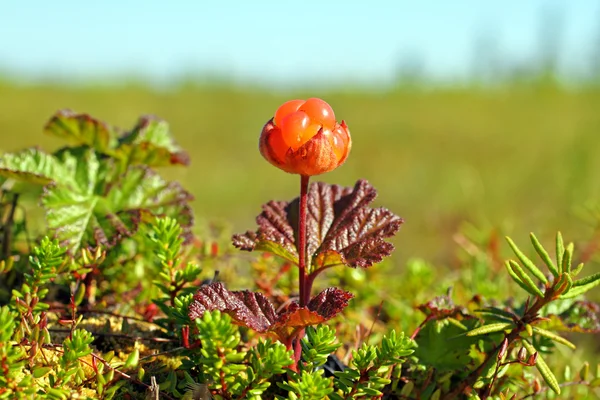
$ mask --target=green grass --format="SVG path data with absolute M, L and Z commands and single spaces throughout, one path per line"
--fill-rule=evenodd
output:
M 409 257 L 418 256 L 447 265 L 453 262 L 450 256 L 456 248 L 452 236 L 466 220 L 486 229 L 494 227 L 522 242 L 531 230 L 548 242 L 559 228 L 568 239 L 584 240 L 590 232 L 588 224 L 574 215 L 574 210 L 590 201 L 600 202 L 600 112 L 600 91 L 567 91 L 562 89 L 517 87 L 500 90 L 451 89 L 420 91 L 361 92 L 357 91 L 273 93 L 261 90 L 221 87 L 184 87 L 168 92 L 157 92 L 138 86 L 115 88 L 68 88 L 57 86 L 21 87 L 0 83 L 0 151 L 12 151 L 27 146 L 39 145 L 51 150 L 61 143 L 41 133 L 41 128 L 52 113 L 63 107 L 89 113 L 110 123 L 125 128 L 131 127 L 140 114 L 155 114 L 169 121 L 179 144 L 189 151 L 192 161 L 190 168 L 165 171 L 166 175 L 182 182 L 196 197 L 194 204 L 197 215 L 202 219 L 228 221 L 236 231 L 253 228 L 253 220 L 262 203 L 270 199 L 287 199 L 297 196 L 300 178 L 281 172 L 262 159 L 256 147 L 260 130 L 280 103 L 294 97 L 321 96 L 331 103 L 338 118 L 346 120 L 352 133 L 353 150 L 346 164 L 337 170 L 315 179 L 347 185 L 366 177 L 379 191 L 378 205 L 386 206 L 407 220 L 395 242 L 398 247 L 395 257 L 400 262 Z

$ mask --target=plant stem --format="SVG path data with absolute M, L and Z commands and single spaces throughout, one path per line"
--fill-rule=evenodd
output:
M 310 299 L 310 294 L 312 285 L 312 281 L 306 272 L 306 231 L 307 209 L 307 197 L 309 182 L 309 176 L 301 175 L 301 183 L 299 203 L 297 249 L 298 253 L 299 281 L 299 303 L 300 307 L 305 307 L 308 303 Z M 302 329 L 295 335 L 294 344 L 294 358 L 295 362 L 292 366 L 291 369 L 297 371 L 297 364 L 301 357 L 302 348 L 301 345 L 301 339 L 304 335 L 304 329 Z
M 537 297 L 535 302 L 531 307 L 527 306 L 524 314 L 517 323 L 517 326 L 511 330 L 510 334 L 504 334 L 509 347 L 519 339 L 521 332 L 525 331 L 525 325 L 534 322 L 538 316 L 540 309 L 553 300 L 554 293 L 554 288 L 548 288 L 544 294 L 544 297 Z M 498 353 L 503 344 L 501 343 L 495 347 L 492 351 L 488 352 L 483 362 L 464 379 L 461 382 L 453 391 L 445 395 L 442 399 L 445 400 L 451 400 L 461 395 L 467 387 L 471 387 L 478 377 L 480 377 L 486 366 Z M 482 397 L 483 400 L 488 397 Z
M 299 203 L 298 239 L 297 248 L 299 256 L 299 305 L 302 307 L 307 306 L 310 296 L 311 285 L 307 285 L 306 262 L 306 231 L 307 209 L 307 196 L 309 181 L 309 176 L 301 175 L 301 187 Z

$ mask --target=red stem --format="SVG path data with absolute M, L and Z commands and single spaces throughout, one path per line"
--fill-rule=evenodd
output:
M 298 244 L 297 248 L 299 255 L 299 305 L 302 307 L 307 306 L 310 296 L 311 285 L 307 285 L 306 262 L 306 231 L 307 209 L 307 196 L 309 181 L 309 176 L 301 175 L 301 186 L 299 206 L 298 237 Z

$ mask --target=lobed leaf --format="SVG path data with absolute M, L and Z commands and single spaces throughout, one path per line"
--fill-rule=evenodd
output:
M 270 252 L 283 257 L 297 264 L 298 260 L 298 253 L 296 249 L 294 231 L 292 227 L 293 222 L 289 220 L 288 211 L 289 207 L 286 202 L 280 202 L 272 201 L 262 206 L 263 212 L 255 219 L 259 227 L 257 232 L 248 231 L 244 234 L 237 234 L 233 236 L 233 245 L 240 249 L 248 251 L 259 250 L 268 248 Z
M 119 143 L 116 155 L 127 160 L 129 165 L 136 165 L 141 164 L 155 167 L 179 164 L 185 166 L 189 165 L 189 155 L 176 144 L 171 133 L 167 122 L 153 116 L 143 116 L 138 122 L 134 128 L 123 136 L 119 138 Z
M 131 167 L 112 185 L 107 185 L 103 178 L 109 168 L 107 162 L 101 163 L 93 149 L 78 148 L 63 151 L 58 154 L 63 165 L 70 171 L 72 176 L 71 183 L 67 185 L 51 184 L 45 187 L 41 202 L 46 211 L 46 218 L 50 231 L 72 251 L 84 246 L 102 246 L 109 247 L 134 234 L 142 221 L 156 215 L 177 216 L 184 231 L 184 238 L 191 238 L 192 212 L 188 203 L 193 197 L 177 183 L 165 181 L 150 169 L 142 167 Z
M 456 326 L 445 321 L 435 321 L 433 320 L 426 323 L 415 338 L 417 345 L 414 355 L 418 358 L 420 363 L 431 367 L 441 372 L 461 370 L 468 370 L 469 367 L 475 365 L 475 361 L 472 355 L 472 347 L 480 341 L 482 337 L 474 337 L 465 335 L 463 329 Z M 473 329 L 476 322 L 475 319 L 464 321 L 469 329 Z
M 192 320 L 203 316 L 206 311 L 218 310 L 231 316 L 236 323 L 246 326 L 260 333 L 272 332 L 283 340 L 297 330 L 309 326 L 319 324 L 334 317 L 348 305 L 348 301 L 352 298 L 351 294 L 340 289 L 334 288 L 329 288 L 312 298 L 306 307 L 301 307 L 296 303 L 292 303 L 278 314 L 270 301 L 262 294 L 258 292 L 242 291 L 228 291 L 220 281 L 201 286 L 196 293 L 187 313 Z
M 53 182 L 70 182 L 70 177 L 68 172 L 56 157 L 46 153 L 37 148 L 30 148 L 20 152 L 4 154 L 0 159 L 0 176 L 13 179 L 18 181 L 35 184 L 44 185 Z
M 103 122 L 86 114 L 79 114 L 70 110 L 60 110 L 48 122 L 45 127 L 46 133 L 66 139 L 75 144 L 89 146 L 99 153 L 125 160 L 127 165 L 145 165 L 154 167 L 178 164 L 189 165 L 189 156 L 175 142 L 166 122 L 153 116 L 145 116 L 140 118 L 132 130 L 119 137 L 116 130 Z
M 113 154 L 117 143 L 117 135 L 115 131 L 105 123 L 86 114 L 79 114 L 71 110 L 65 109 L 57 112 L 46 124 L 44 129 L 45 133 L 66 139 L 77 145 L 85 145 L 90 147 L 103 154 Z
M 376 191 L 366 180 L 359 180 L 353 188 L 331 185 L 320 182 L 311 184 L 308 194 L 307 205 L 307 253 L 312 262 L 312 266 L 317 269 L 343 264 L 353 267 L 368 267 L 380 261 L 393 252 L 393 245 L 385 240 L 397 232 L 404 220 L 384 208 L 370 208 L 369 206 L 377 195 Z M 277 244 L 276 254 L 287 254 L 284 258 L 297 260 L 297 253 L 295 245 L 299 199 L 289 202 L 271 202 L 263 207 L 263 211 L 256 220 L 259 227 L 256 233 L 249 232 L 233 236 L 233 244 L 240 249 L 249 251 L 264 249 L 266 241 Z

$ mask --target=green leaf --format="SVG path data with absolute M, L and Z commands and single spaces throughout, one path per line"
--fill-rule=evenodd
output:
M 128 356 L 124 365 L 125 368 L 134 368 L 138 365 L 139 361 L 139 357 L 140 353 L 138 348 L 135 348 Z
M 192 223 L 192 212 L 188 203 L 193 197 L 178 184 L 167 182 L 148 168 L 138 167 L 131 167 L 117 181 L 101 182 L 100 179 L 106 176 L 107 160 L 101 164 L 93 150 L 80 148 L 62 152 L 60 156 L 73 174 L 73 183 L 69 185 L 52 184 L 46 187 L 41 201 L 45 209 L 48 227 L 60 241 L 65 243 L 72 252 L 82 246 L 97 246 L 110 247 L 136 232 L 141 221 L 155 215 L 164 215 L 176 217 L 184 229 L 184 237 L 189 237 Z
M 584 263 L 579 263 L 577 267 L 573 270 L 572 270 L 570 274 L 572 278 L 575 278 L 582 270 L 584 266 Z
M 550 369 L 542 357 L 538 352 L 536 363 L 536 367 L 545 381 L 548 385 L 555 393 L 560 394 L 561 390 L 558 382 L 555 376 Z M 522 340 L 521 342 L 531 356 L 538 351 L 526 340 Z
M 563 238 L 561 232 L 559 231 L 556 236 L 556 253 L 557 265 L 559 269 L 559 273 L 563 273 L 563 259 L 564 251 L 565 251 Z
M 554 298 L 559 297 L 563 294 L 567 293 L 571 289 L 573 282 L 571 277 L 569 273 L 564 272 L 560 274 L 558 281 L 557 279 L 553 284 L 553 292 L 554 290 L 553 296 Z
M 500 332 L 514 327 L 514 323 L 492 323 L 494 324 L 489 324 L 481 326 L 466 333 L 467 336 L 474 336 L 487 334 L 491 333 Z
M 50 367 L 44 367 L 38 366 L 33 369 L 32 372 L 33 377 L 37 379 L 41 378 L 50 372 L 54 368 Z
M 533 329 L 534 332 L 540 335 L 550 339 L 558 343 L 560 343 L 574 350 L 576 349 L 576 346 L 571 342 L 559 335 L 550 331 L 534 326 Z
M 141 118 L 133 129 L 128 133 L 119 139 L 119 144 L 117 156 L 126 159 L 130 165 L 136 165 L 141 164 L 155 167 L 172 165 L 176 164 L 189 165 L 189 156 L 175 142 L 169 129 L 169 125 L 166 121 L 150 116 L 146 116 Z
M 581 279 L 575 280 L 573 283 L 573 288 L 578 287 L 585 286 L 591 284 L 591 283 L 600 282 L 600 272 L 597 273 Z
M 554 301 L 542 309 L 542 316 L 545 318 L 535 325 L 546 330 L 585 333 L 591 333 L 595 334 L 600 333 L 600 305 L 589 301 L 575 301 L 571 299 Z
M 559 297 L 562 299 L 566 299 L 576 297 L 585 293 L 600 284 L 600 280 L 599 278 L 592 280 L 585 284 L 581 284 L 581 283 L 577 286 L 575 286 L 575 283 L 586 280 L 586 277 L 581 280 L 575 281 L 573 285 L 569 291 Z M 593 277 L 594 275 L 590 276 Z
M 573 243 L 569 243 L 566 248 L 564 252 L 563 259 L 563 266 L 562 271 L 569 273 L 571 272 L 572 260 L 573 253 L 574 249 L 574 245 Z
M 101 153 L 111 155 L 117 143 L 117 135 L 113 129 L 103 122 L 94 118 L 87 114 L 79 114 L 69 110 L 60 110 L 48 121 L 44 129 L 45 133 L 66 139 L 76 145 L 83 145 L 88 146 Z
M 512 322 L 516 316 L 515 314 L 506 310 L 491 306 L 480 309 L 474 310 L 477 312 L 482 313 L 487 315 L 486 319 L 489 319 L 490 315 L 493 319 L 497 319 L 500 322 Z
M 418 346 L 415 350 L 414 356 L 419 359 L 420 363 L 431 367 L 442 372 L 459 369 L 464 369 L 469 367 L 473 361 L 470 354 L 472 347 L 482 338 L 468 336 L 464 334 L 464 330 L 444 321 L 429 321 L 421 330 L 416 337 L 415 340 Z M 476 322 L 475 319 L 461 321 L 472 330 Z
M 506 239 L 516 256 L 520 260 L 524 267 L 528 269 L 534 276 L 544 283 L 548 283 L 548 281 L 544 274 L 537 267 L 525 254 L 521 252 L 514 242 L 507 236 Z
M 559 273 L 558 269 L 551 258 L 548 253 L 533 233 L 530 233 L 530 238 L 534 248 L 540 257 L 553 275 L 553 276 L 558 277 Z
M 519 264 L 511 260 L 506 262 L 506 266 L 509 274 L 517 284 L 531 294 L 535 296 L 544 297 L 544 295 L 541 291 L 535 284 L 531 278 L 523 271 Z
M 36 148 L 30 148 L 20 152 L 4 154 L 0 160 L 0 175 L 4 177 L 28 183 L 43 185 L 53 182 L 68 182 L 68 173 L 58 160 L 52 155 L 46 153 Z

